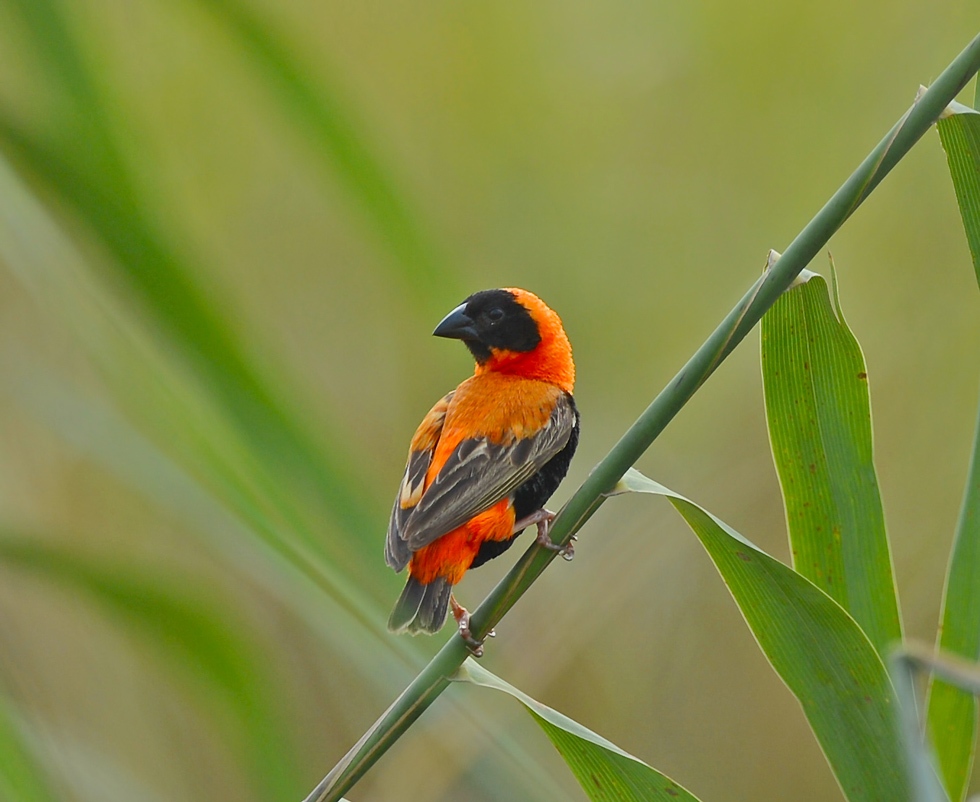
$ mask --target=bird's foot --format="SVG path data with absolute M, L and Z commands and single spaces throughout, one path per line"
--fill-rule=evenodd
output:
M 450 602 L 453 616 L 457 623 L 459 633 L 469 651 L 474 657 L 479 658 L 483 656 L 484 652 L 484 641 L 475 639 L 470 630 L 470 613 L 461 605 L 456 601 L 454 596 L 450 595 Z M 495 633 L 492 629 L 487 633 L 487 637 L 495 637 Z
M 536 544 L 555 552 L 568 562 L 574 558 L 574 546 L 572 542 L 576 539 L 574 535 L 566 545 L 557 544 L 551 540 L 549 533 L 556 514 L 543 508 L 517 522 L 514 527 L 515 532 L 520 531 L 524 528 L 533 524 L 537 526 Z

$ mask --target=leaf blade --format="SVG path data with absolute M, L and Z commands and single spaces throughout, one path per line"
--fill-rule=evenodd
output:
M 519 700 L 527 709 L 555 746 L 592 802 L 653 802 L 667 797 L 684 802 L 697 802 L 696 798 L 685 789 L 648 765 L 582 725 L 534 699 L 490 672 L 471 658 L 467 658 L 454 677 L 458 681 L 463 681 L 504 692 Z
M 980 659 L 980 416 L 978 412 L 972 455 L 946 576 L 937 649 L 975 661 Z M 978 700 L 974 695 L 944 680 L 934 678 L 929 687 L 925 724 L 947 792 L 955 802 L 965 799 L 974 762 L 978 733 Z M 936 126 L 946 154 L 951 177 L 976 274 L 980 282 L 980 132 L 980 113 L 955 103 Z
M 954 102 L 937 124 L 937 129 L 947 160 L 957 201 L 978 281 L 980 283 L 980 113 Z
M 767 418 L 773 457 L 781 484 L 794 568 L 833 598 L 852 615 L 881 654 L 887 654 L 890 645 L 903 636 L 882 504 L 874 466 L 870 403 L 866 365 L 859 344 L 831 299 L 824 278 L 810 272 L 778 300 L 762 319 L 762 366 Z
M 631 469 L 617 487 L 616 492 L 637 492 L 665 496 L 694 531 L 714 563 L 766 657 L 798 701 L 846 797 L 853 802 L 910 799 L 896 710 L 895 693 L 884 665 L 864 632 L 840 605 L 809 580 L 773 558 L 699 506 Z

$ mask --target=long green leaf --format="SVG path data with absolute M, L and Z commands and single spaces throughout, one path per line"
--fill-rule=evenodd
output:
M 938 649 L 974 660 L 980 659 L 980 413 L 978 413 L 972 456 L 946 578 Z M 966 795 L 975 755 L 977 739 L 978 702 L 975 696 L 938 677 L 930 686 L 927 713 L 927 731 L 933 746 L 947 793 L 954 802 L 960 802 Z M 954 188 L 978 280 L 980 282 L 980 114 L 960 104 L 951 104 L 949 115 L 940 120 L 937 127 L 946 154 Z
M 468 682 L 507 693 L 522 702 L 550 739 L 576 777 L 591 800 L 595 802 L 654 802 L 668 798 L 684 802 L 697 802 L 696 798 L 683 788 L 642 761 L 571 719 L 535 700 L 490 672 L 468 657 L 452 679 Z
M 945 151 L 956 197 L 978 280 L 980 283 L 980 113 L 954 101 L 937 124 L 940 140 Z
M 973 695 L 980 692 L 980 675 L 978 665 L 948 653 L 938 652 L 931 646 L 912 642 L 905 644 L 890 655 L 889 668 L 902 710 L 903 734 L 910 772 L 915 790 L 915 802 L 949 802 L 950 798 L 945 790 L 940 776 L 942 771 L 934 761 L 935 749 L 929 738 L 923 738 L 923 730 L 917 711 L 922 708 L 917 698 L 918 675 L 925 672 L 934 681 L 940 680 Z
M 947 572 L 937 649 L 974 660 L 980 659 L 980 416 L 978 418 L 968 479 Z M 965 799 L 976 751 L 978 707 L 977 697 L 941 679 L 935 679 L 930 686 L 927 713 L 927 734 L 933 745 L 947 793 L 956 802 Z
M 766 408 L 772 451 L 782 488 L 794 568 L 838 602 L 858 622 L 881 655 L 887 654 L 890 644 L 902 639 L 901 625 L 881 499 L 874 468 L 868 374 L 861 348 L 846 324 L 838 303 L 832 304 L 826 280 L 808 271 L 767 312 L 761 323 L 761 349 Z
M 863 631 L 839 604 L 803 576 L 768 555 L 699 506 L 631 469 L 619 484 L 616 491 L 648 493 L 666 497 L 695 532 L 717 568 L 769 662 L 797 698 L 841 788 L 851 802 L 910 800 L 894 692 L 884 664 Z

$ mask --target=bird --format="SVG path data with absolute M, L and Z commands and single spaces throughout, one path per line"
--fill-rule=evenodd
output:
M 566 474 L 579 441 L 580 417 L 573 398 L 575 370 L 571 347 L 559 316 L 533 293 L 519 288 L 488 289 L 471 295 L 445 317 L 432 332 L 434 336 L 462 340 L 475 360 L 475 373 L 438 401 L 423 419 L 412 438 L 407 462 L 393 505 L 385 545 L 386 563 L 398 573 L 408 567 L 408 579 L 387 623 L 390 632 L 435 633 L 442 628 L 451 605 L 460 633 L 473 655 L 482 655 L 482 644 L 471 637 L 468 612 L 454 599 L 453 588 L 468 571 L 503 553 L 526 527 L 537 525 L 537 542 L 571 559 L 571 545 L 557 546 L 547 535 L 555 514 L 543 508 Z

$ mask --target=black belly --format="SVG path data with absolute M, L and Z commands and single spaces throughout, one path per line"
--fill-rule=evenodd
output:
M 578 444 L 580 428 L 580 416 L 570 395 L 569 400 L 575 413 L 575 422 L 567 443 L 541 470 L 516 489 L 514 496 L 515 519 L 519 520 L 542 508 L 555 491 L 565 476 Z M 500 541 L 484 541 L 481 546 L 470 567 L 474 568 L 501 554 L 509 548 L 520 532 L 509 539 Z

